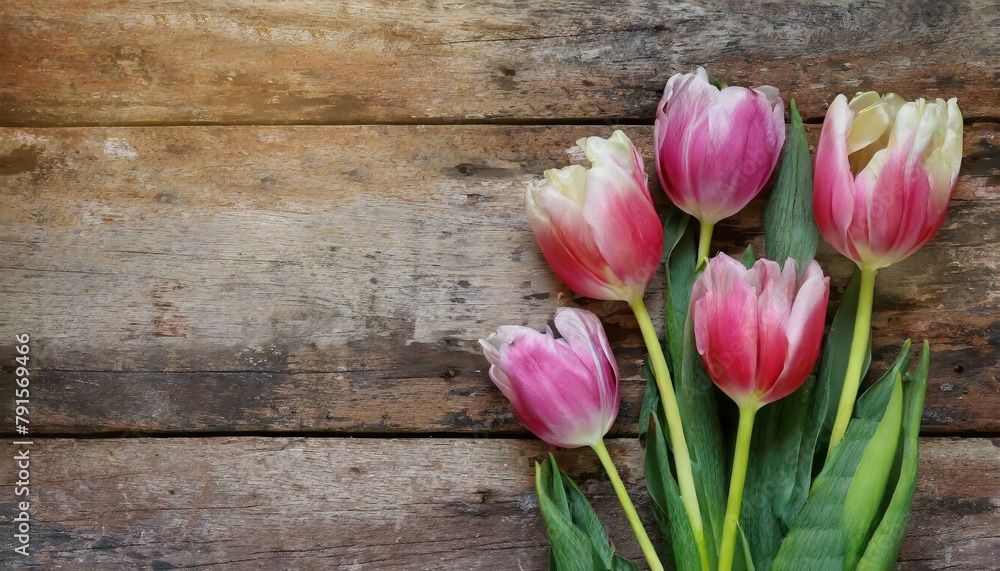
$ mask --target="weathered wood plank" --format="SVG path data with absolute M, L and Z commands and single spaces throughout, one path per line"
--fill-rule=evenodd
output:
M 639 367 L 643 354 L 635 324 L 624 305 L 575 298 L 545 267 L 522 213 L 522 188 L 545 169 L 567 163 L 566 149 L 579 136 L 610 133 L 610 127 L 379 126 L 355 127 L 0 129 L 0 339 L 1 387 L 12 387 L 13 335 L 32 335 L 32 372 L 39 380 L 33 394 L 35 430 L 53 433 L 284 430 L 347 432 L 525 434 L 486 376 L 476 340 L 506 322 L 541 328 L 559 304 L 581 303 L 604 316 L 626 380 L 619 431 L 633 434 L 642 390 Z M 881 368 L 906 336 L 932 338 L 935 355 L 923 427 L 930 433 L 1000 431 L 1000 397 L 996 388 L 1000 254 L 1000 174 L 997 131 L 983 124 L 967 128 L 965 166 L 948 221 L 939 236 L 918 255 L 879 274 L 875 328 L 876 366 Z M 738 217 L 720 224 L 716 247 L 734 252 L 759 239 L 759 201 Z M 833 277 L 837 300 L 851 267 L 826 247 L 819 259 Z M 628 127 L 628 131 L 649 157 L 650 127 Z M 649 295 L 656 316 L 662 291 L 657 279 Z M 0 426 L 11 427 L 11 408 L 0 407 Z
M 928 0 L 881 3 L 819 0 L 787 3 L 701 0 L 679 4 L 636 0 L 600 5 L 577 1 L 538 4 L 501 0 L 490 2 L 322 2 L 311 0 L 260 3 L 243 0 L 203 2 L 145 2 L 24 0 L 0 6 L 0 125 L 29 125 L 355 123 L 563 119 L 650 118 L 668 76 L 703 64 L 731 84 L 773 84 L 797 99 L 806 117 L 818 117 L 835 93 L 872 89 L 898 92 L 908 97 L 959 97 L 968 117 L 1000 117 L 999 17 L 993 0 L 944 3 Z
M 95 569 L 187 567 L 321 569 L 545 569 L 547 550 L 533 491 L 533 465 L 547 450 L 541 442 L 516 440 L 212 438 L 198 439 L 39 440 L 31 451 L 32 564 L 17 568 Z M 920 477 L 913 515 L 897 569 L 988 569 L 995 563 L 1000 547 L 997 507 L 1000 502 L 1000 451 L 994 441 L 977 439 L 923 439 Z M 623 554 L 638 559 L 638 550 L 607 480 L 590 451 L 560 451 L 556 457 L 589 496 Z M 610 449 L 650 530 L 651 513 L 643 487 L 641 449 L 635 439 L 611 440 Z M 4 475 L 0 489 L 0 512 L 13 513 L 12 479 Z M 4 534 L 4 557 L 12 560 L 9 534 Z

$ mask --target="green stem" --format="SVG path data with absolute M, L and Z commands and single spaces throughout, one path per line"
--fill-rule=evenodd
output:
M 828 462 L 835 448 L 842 440 L 846 432 L 854 407 L 858 391 L 862 378 L 862 371 L 869 344 L 875 279 L 877 269 L 864 265 L 861 270 L 861 279 L 857 311 L 850 354 L 837 412 L 831 434 L 827 457 Z
M 616 468 L 602 440 L 592 447 L 607 473 L 621 505 L 639 543 L 644 556 L 651 571 L 663 571 L 663 567 L 653 546 L 641 522 Z
M 736 441 L 736 445 L 724 524 L 722 541 L 719 560 L 718 571 L 730 571 L 732 566 L 735 552 L 736 538 L 747 469 L 752 432 L 755 416 L 758 409 L 758 403 L 754 400 L 741 407 Z
M 701 223 L 700 228 L 700 233 L 697 259 L 696 264 L 696 269 L 701 270 L 707 263 L 710 251 L 711 240 L 714 228 L 714 224 L 706 223 Z
M 683 429 L 679 408 L 664 355 L 654 327 L 640 295 L 629 304 L 637 319 L 647 349 L 666 418 L 669 438 L 673 450 L 679 490 L 682 502 L 686 511 L 701 560 L 703 570 L 708 571 L 709 563 L 702 518 L 698 501 L 690 456 Z

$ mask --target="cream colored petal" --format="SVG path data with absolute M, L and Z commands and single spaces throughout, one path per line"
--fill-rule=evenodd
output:
M 894 117 L 901 107 L 906 103 L 905 99 L 894 93 L 890 93 L 882 96 L 882 102 L 889 110 L 891 115 Z
M 849 155 L 867 147 L 880 139 L 885 132 L 891 127 L 893 118 L 889 107 L 880 102 L 876 103 L 856 112 L 846 143 Z
M 960 167 L 963 154 L 962 148 L 963 144 L 963 116 L 957 104 L 957 98 L 952 98 L 947 103 L 948 114 L 947 121 L 947 132 L 942 147 L 943 152 L 949 161 L 952 170 L 956 177 Z
M 595 165 L 609 162 L 616 165 L 626 172 L 631 172 L 633 165 L 633 145 L 626 135 L 621 130 L 616 130 L 609 139 L 594 136 L 580 139 L 576 143 L 583 151 L 590 162 Z
M 586 193 L 586 187 L 587 169 L 580 165 L 571 165 L 557 169 L 549 169 L 544 172 L 545 179 L 547 184 L 555 188 L 559 193 L 573 201 L 578 205 L 582 206 L 584 202 Z
M 866 92 L 858 92 L 850 101 L 848 105 L 853 112 L 858 113 L 867 108 L 877 103 L 881 100 L 881 96 L 877 92 L 871 91 Z
M 925 161 L 924 167 L 931 181 L 931 186 L 934 196 L 940 198 L 946 198 L 950 196 L 950 192 L 956 172 L 952 170 L 949 158 L 945 154 L 940 148 L 932 152 Z

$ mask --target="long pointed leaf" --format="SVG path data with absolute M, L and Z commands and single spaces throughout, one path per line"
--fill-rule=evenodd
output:
M 645 462 L 646 485 L 654 504 L 654 508 L 659 511 L 657 520 L 661 528 L 661 533 L 671 549 L 677 571 L 700 571 L 700 560 L 691 529 L 670 464 L 666 438 L 663 433 L 663 415 L 659 414 L 654 417 L 647 442 Z
M 892 567 L 897 558 L 910 514 L 913 496 L 916 485 L 919 460 L 918 446 L 919 442 L 919 432 L 928 377 L 930 353 L 929 343 L 925 340 L 917 372 L 913 376 L 909 376 L 904 384 L 905 409 L 903 422 L 902 455 L 899 476 L 889 504 L 882 519 L 871 538 L 862 558 L 857 567 L 857 571 L 879 571 Z
M 762 217 L 767 257 L 783 265 L 788 257 L 795 259 L 799 268 L 803 269 L 808 261 L 813 259 L 818 243 L 818 230 L 814 220 L 812 206 L 812 172 L 808 144 L 800 115 L 793 99 L 790 104 L 790 128 L 781 154 L 781 166 L 778 172 L 775 185 L 763 211 Z
M 574 524 L 569 507 L 569 502 L 559 469 L 551 455 L 540 465 L 536 463 L 536 489 L 540 510 L 550 545 L 550 569 L 558 571 L 593 571 L 597 569 L 607 569 L 601 556 L 595 548 L 590 537 Z
M 850 485 L 845 502 L 842 526 L 848 537 L 848 546 L 845 565 L 847 569 L 855 568 L 865 549 L 872 531 L 880 518 L 880 510 L 895 459 L 900 437 L 903 406 L 902 374 L 897 373 L 893 385 L 893 390 L 889 402 L 872 438 L 866 448 Z
M 772 567 L 774 571 L 801 569 L 830 570 L 844 570 L 847 560 L 851 537 L 844 527 L 844 508 L 852 483 L 865 452 L 884 417 L 899 377 L 909 364 L 910 348 L 907 342 L 899 357 L 887 373 L 861 396 L 855 409 L 855 417 L 849 424 L 845 437 L 816 479 L 809 497 L 781 545 Z

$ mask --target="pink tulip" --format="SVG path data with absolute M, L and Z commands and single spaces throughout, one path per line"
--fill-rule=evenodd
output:
M 578 293 L 595 299 L 632 301 L 641 297 L 658 268 L 662 254 L 663 231 L 647 186 L 642 157 L 622 131 L 615 131 L 609 139 L 591 137 L 577 141 L 592 164 L 590 170 L 578 165 L 546 170 L 543 183 L 529 185 L 525 199 L 527 215 L 543 255 L 556 274 L 572 289 Z
M 655 162 L 661 184 L 672 202 L 704 224 L 711 225 L 738 212 L 759 193 L 769 178 L 777 162 L 785 137 L 783 105 L 776 88 L 766 86 L 750 89 L 731 86 L 720 89 L 710 83 L 704 68 L 698 68 L 696 73 L 675 75 L 669 79 L 657 109 L 654 130 Z
M 491 364 L 489 374 L 493 382 L 510 401 L 518 417 L 536 436 L 555 446 L 567 448 L 598 445 L 615 420 L 619 409 L 619 374 L 617 365 L 599 318 L 588 311 L 569 308 L 558 308 L 554 319 L 555 327 L 562 338 L 555 338 L 550 328 L 544 334 L 522 326 L 503 326 L 480 343 L 487 359 Z
M 829 280 L 815 261 L 810 261 L 800 279 L 794 260 L 789 259 L 782 270 L 774 261 L 759 259 L 749 271 L 741 263 L 722 253 L 709 261 L 707 268 L 694 285 L 691 303 L 697 348 L 713 382 L 742 408 L 757 402 L 757 408 L 791 394 L 802 384 L 812 369 L 819 354 L 829 291 Z
M 907 257 L 932 239 L 942 224 L 956 183 L 961 162 L 963 119 L 955 99 L 905 102 L 893 93 L 880 98 L 876 92 L 859 93 L 849 104 L 844 95 L 838 95 L 828 109 L 816 153 L 813 206 L 818 227 L 826 240 L 840 252 L 861 266 L 876 270 Z

